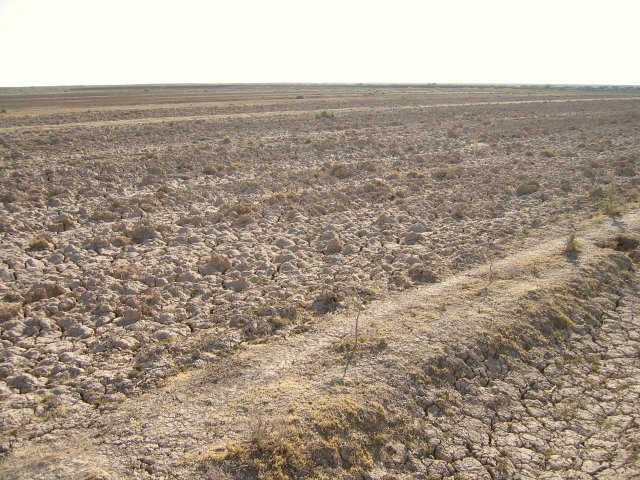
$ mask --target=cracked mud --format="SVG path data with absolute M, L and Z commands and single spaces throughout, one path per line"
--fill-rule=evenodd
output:
M 248 88 L 243 90 L 114 91 L 99 103 L 86 92 L 0 95 L 7 112 L 0 117 L 1 192 L 0 337 L 0 473 L 8 478 L 636 478 L 640 471 L 640 347 L 636 261 L 640 257 L 637 212 L 640 99 L 634 92 L 420 90 L 388 89 L 383 93 L 354 88 Z M 569 233 L 575 233 L 581 248 L 572 255 L 562 253 Z M 357 341 L 353 331 L 356 315 L 360 321 Z

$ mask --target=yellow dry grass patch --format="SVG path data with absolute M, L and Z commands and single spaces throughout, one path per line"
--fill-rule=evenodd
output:
M 369 399 L 353 394 L 328 393 L 311 404 L 300 408 L 287 418 L 270 420 L 258 419 L 251 425 L 249 436 L 243 443 L 225 442 L 212 445 L 193 460 L 205 467 L 209 464 L 228 464 L 252 472 L 260 479 L 273 480 L 306 477 L 322 479 L 339 478 L 351 478 L 373 467 L 377 452 L 387 441 L 396 436 L 407 438 L 406 425 L 412 424 L 400 415 L 391 411 L 389 406 L 382 403 L 386 396 L 384 392 L 379 393 Z

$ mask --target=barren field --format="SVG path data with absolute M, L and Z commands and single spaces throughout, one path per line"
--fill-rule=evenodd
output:
M 639 90 L 334 86 L 141 87 L 1 90 L 0 102 L 0 478 L 110 480 L 136 478 L 211 479 L 631 479 L 640 477 L 640 104 Z

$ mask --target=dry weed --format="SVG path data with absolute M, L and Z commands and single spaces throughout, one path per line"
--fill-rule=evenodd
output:
M 622 213 L 624 204 L 623 200 L 614 187 L 609 187 L 603 192 L 603 196 L 601 206 L 602 212 L 606 215 L 612 218 L 619 217 Z
M 581 252 L 582 248 L 580 243 L 577 239 L 575 233 L 571 233 L 568 238 L 564 250 L 564 254 L 570 256 L 575 256 Z

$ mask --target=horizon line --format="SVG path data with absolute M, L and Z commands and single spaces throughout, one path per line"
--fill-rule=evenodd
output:
M 640 88 L 640 84 L 614 84 L 580 83 L 533 83 L 519 82 L 515 83 L 503 82 L 216 82 L 212 83 L 190 82 L 178 83 L 144 83 L 100 84 L 68 84 L 44 85 L 0 86 L 0 90 L 51 88 L 73 88 L 77 89 L 96 88 L 146 88 L 153 87 L 157 88 L 184 87 L 217 87 L 240 86 L 336 86 L 363 87 L 369 86 L 376 87 L 476 87 L 516 87 L 561 88 Z

